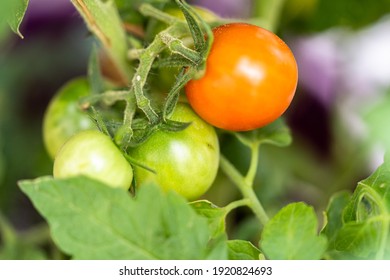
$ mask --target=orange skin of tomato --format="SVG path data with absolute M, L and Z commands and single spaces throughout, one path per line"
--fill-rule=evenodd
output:
M 202 78 L 188 82 L 185 88 L 186 95 L 190 104 L 196 113 L 207 122 L 222 129 L 234 131 L 244 131 L 256 129 L 271 123 L 283 114 L 289 106 L 294 96 L 298 78 L 298 71 L 296 62 L 293 54 L 289 48 L 281 39 L 271 32 L 257 26 L 244 23 L 229 23 L 213 29 L 214 40 L 206 64 L 206 71 Z

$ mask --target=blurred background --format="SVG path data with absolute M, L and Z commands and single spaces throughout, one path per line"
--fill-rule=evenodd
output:
M 275 31 L 292 49 L 297 59 L 299 70 L 299 83 L 296 96 L 284 117 L 291 129 L 294 143 L 286 148 L 266 146 L 261 148 L 259 172 L 256 178 L 256 190 L 267 211 L 272 215 L 285 204 L 292 201 L 305 201 L 314 206 L 319 213 L 324 210 L 331 195 L 339 190 L 354 190 L 358 181 L 368 176 L 381 164 L 385 152 L 390 146 L 390 0 L 283 0 L 273 2 L 283 4 L 280 15 L 275 16 Z M 86 74 L 87 63 L 93 41 L 82 20 L 68 0 L 31 0 L 21 30 L 24 40 L 10 32 L 2 31 L 0 45 L 0 209 L 17 229 L 22 231 L 42 221 L 28 200 L 18 189 L 17 180 L 52 174 L 52 163 L 44 148 L 42 136 L 42 120 L 47 104 L 58 89 L 71 78 Z M 209 8 L 222 17 L 231 18 L 255 18 L 263 12 L 259 7 L 260 0 L 215 0 L 211 1 L 193 0 L 191 3 Z M 259 226 L 246 209 L 239 209 L 231 218 L 233 222 L 230 231 L 232 238 L 252 239 Z M 233 138 L 228 136 L 223 138 L 222 152 L 244 173 L 248 164 L 249 151 Z M 236 198 L 239 194 L 221 173 L 212 189 L 206 194 L 206 198 L 221 206 Z

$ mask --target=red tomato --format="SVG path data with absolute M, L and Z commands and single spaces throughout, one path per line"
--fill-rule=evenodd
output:
M 185 88 L 186 94 L 189 102 L 198 115 L 211 124 L 222 129 L 237 131 L 243 131 L 255 129 L 266 125 L 272 122 L 282 115 L 289 106 L 294 96 L 297 84 L 298 74 L 297 65 L 293 54 L 287 45 L 277 36 L 273 33 L 257 26 L 244 23 L 229 23 L 213 29 L 214 41 L 207 60 L 205 73 L 202 78 L 190 81 Z

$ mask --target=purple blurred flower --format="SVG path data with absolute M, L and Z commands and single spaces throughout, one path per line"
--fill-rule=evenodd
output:
M 218 15 L 222 17 L 229 18 L 248 18 L 251 14 L 252 0 L 239 0 L 241 1 L 233 0 L 194 0 L 190 3 L 197 5 L 202 6 L 209 9 L 214 12 Z
M 372 101 L 386 89 L 390 87 L 390 32 L 390 18 L 386 18 L 362 30 L 355 32 L 339 29 L 332 29 L 325 32 L 316 34 L 312 36 L 295 38 L 290 44 L 298 62 L 300 84 L 327 106 L 331 106 L 334 100 L 344 100 L 351 99 L 347 102 L 358 102 L 357 106 L 365 105 L 367 101 Z
M 70 0 L 36 0 L 30 1 L 28 6 L 27 13 L 28 17 L 35 18 L 46 18 L 55 17 L 59 15 L 69 15 L 69 13 L 73 13 L 75 10 L 73 5 Z
M 299 72 L 299 84 L 306 89 L 309 93 L 314 95 L 321 102 L 327 106 L 331 106 L 336 96 L 337 88 L 339 83 L 340 69 L 343 62 L 340 47 L 340 39 L 342 36 L 342 32 L 331 30 L 327 32 L 305 37 L 299 37 L 293 40 L 290 44 L 297 61 Z
M 390 17 L 387 17 L 373 25 L 366 28 L 352 35 L 346 39 L 344 50 L 345 61 L 343 75 L 343 86 L 342 90 L 347 92 L 352 95 L 354 99 L 360 99 L 362 104 L 379 96 L 385 89 L 390 87 Z

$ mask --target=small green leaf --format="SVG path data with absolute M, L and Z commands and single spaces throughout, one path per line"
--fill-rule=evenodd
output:
M 104 47 L 111 60 L 117 68 L 119 76 L 123 83 L 128 83 L 133 72 L 127 61 L 127 52 L 128 48 L 127 43 L 126 34 L 115 4 L 113 1 L 91 0 L 71 0 L 71 1 L 77 9 L 84 19 L 90 31 L 97 37 Z
M 190 203 L 190 204 L 199 215 L 204 217 L 207 218 L 208 223 L 213 237 L 219 236 L 225 232 L 225 223 L 226 211 L 222 208 L 220 208 L 216 206 L 210 202 L 205 200 L 199 200 L 201 201 L 197 201 Z
M 334 242 L 340 229 L 342 228 L 343 224 L 342 214 L 345 207 L 348 203 L 350 199 L 351 195 L 349 192 L 341 192 L 333 195 L 330 200 L 327 208 L 325 213 L 326 215 L 326 219 L 327 223 L 322 231 L 327 237 L 329 242 L 329 248 L 332 249 L 334 248 Z
M 384 163 L 369 177 L 359 183 L 343 212 L 343 226 L 340 231 L 335 242 L 335 249 L 359 259 L 390 259 L 390 163 L 390 159 L 386 157 Z
M 292 137 L 290 131 L 290 130 L 286 124 L 283 119 L 280 118 L 272 123 L 264 127 L 251 131 L 234 133 L 237 138 L 245 145 L 250 147 L 256 143 L 266 143 L 281 147 L 284 147 L 290 145 L 292 141 Z
M 56 180 L 46 176 L 32 181 L 23 181 L 19 183 L 20 187 L 29 197 L 37 209 L 49 223 L 53 239 L 60 249 L 76 259 L 223 259 L 227 259 L 227 248 L 222 239 L 210 241 L 210 232 L 206 219 L 196 214 L 183 198 L 172 192 L 165 194 L 154 185 L 143 185 L 134 200 L 126 191 L 108 187 L 101 183 L 85 177 L 77 177 L 69 179 Z
M 336 251 L 342 252 L 344 254 L 346 253 L 353 256 L 358 259 L 373 259 L 377 258 L 378 251 L 378 242 L 381 238 L 381 234 L 382 230 L 380 223 L 376 224 L 367 223 L 361 222 L 363 223 L 350 222 L 345 225 L 340 231 L 335 242 L 335 247 Z M 390 252 L 388 244 L 387 246 L 386 251 Z M 389 259 L 390 255 L 387 253 L 386 259 Z
M 115 2 L 118 8 L 120 14 L 124 21 L 131 23 L 138 24 L 142 23 L 144 19 L 142 15 L 140 14 L 138 10 L 141 4 L 146 3 L 148 3 L 158 5 L 164 4 L 170 1 L 171 0 L 130 0 L 132 1 L 126 0 L 115 0 Z
M 325 236 L 317 234 L 318 223 L 316 215 L 313 208 L 301 202 L 297 203 L 293 203 L 288 205 L 281 210 L 265 225 L 260 243 L 260 248 L 268 259 L 295 260 L 299 259 L 303 260 L 316 259 L 320 259 L 325 251 L 327 246 L 327 241 Z
M 22 38 L 23 38 L 23 36 L 20 31 L 19 29 L 24 17 L 26 11 L 28 6 L 29 0 L 4 0 L 1 5 L 2 5 L 0 13 L 0 28 L 3 29 L 3 25 L 7 23 L 7 21 L 9 25 L 13 32 L 17 34 Z
M 191 70 L 187 71 L 183 68 L 177 77 L 173 86 L 170 90 L 164 104 L 163 115 L 163 119 L 166 120 L 173 112 L 179 99 L 180 91 L 185 85 L 193 76 L 193 70 Z
M 195 13 L 189 5 L 184 1 L 180 0 L 175 1 L 183 13 L 185 17 L 187 22 L 194 41 L 195 49 L 198 53 L 204 50 L 207 45 L 206 44 L 206 40 L 204 36 L 203 32 L 199 24 L 196 19 L 198 19 L 197 15 Z
M 259 249 L 254 246 L 251 242 L 243 240 L 230 240 L 228 241 L 229 255 L 229 260 L 259 260 L 261 255 L 261 253 Z
M 191 125 L 191 122 L 181 122 L 167 119 L 159 125 L 159 128 L 164 131 L 166 131 L 177 132 L 182 131 Z

